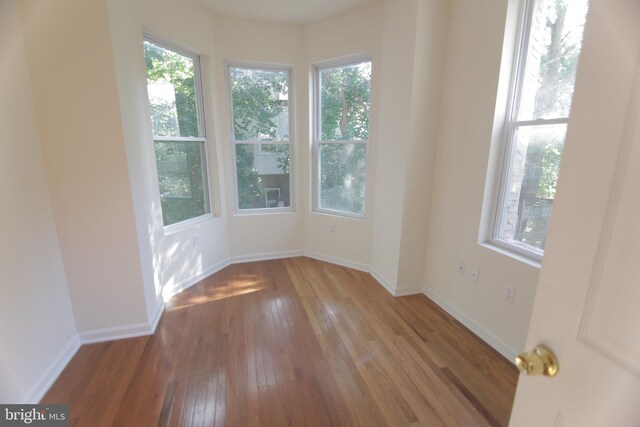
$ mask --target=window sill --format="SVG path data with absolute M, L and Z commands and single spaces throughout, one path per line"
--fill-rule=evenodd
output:
M 541 268 L 542 257 L 532 252 L 530 252 L 505 242 L 494 239 L 492 239 L 478 244 L 481 246 L 494 251 L 531 266 L 538 269 Z
M 279 214 L 294 213 L 296 212 L 295 208 L 289 207 L 285 207 L 281 208 L 262 208 L 256 209 L 236 210 L 232 215 L 238 217 L 251 216 L 268 215 Z
M 347 212 L 344 212 L 326 209 L 312 209 L 311 213 L 330 216 L 348 219 L 362 220 L 366 220 L 366 215 L 362 214 L 355 214 Z
M 217 217 L 213 213 L 209 213 L 204 215 L 187 220 L 167 226 L 164 226 L 163 230 L 165 236 L 176 234 L 186 230 L 197 226 L 205 222 L 211 221 Z

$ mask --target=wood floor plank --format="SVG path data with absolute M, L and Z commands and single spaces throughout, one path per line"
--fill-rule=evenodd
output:
M 517 380 L 516 368 L 423 295 L 394 298 L 367 273 L 303 257 L 231 265 L 174 297 L 167 305 L 154 336 L 83 346 L 44 398 L 43 403 L 69 403 L 72 426 L 256 426 L 507 426 Z

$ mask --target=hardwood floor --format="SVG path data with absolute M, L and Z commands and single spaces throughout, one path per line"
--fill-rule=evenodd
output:
M 368 274 L 303 257 L 232 265 L 171 299 L 154 336 L 83 346 L 45 397 L 43 403 L 69 403 L 72 424 L 76 426 L 347 426 L 496 426 L 508 424 L 517 378 L 516 368 L 422 295 L 394 298 Z

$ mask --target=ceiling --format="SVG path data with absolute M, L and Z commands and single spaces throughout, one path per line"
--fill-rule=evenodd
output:
M 319 20 L 365 3 L 371 3 L 378 0 L 197 0 L 217 13 L 251 19 L 276 22 L 299 23 L 307 23 Z

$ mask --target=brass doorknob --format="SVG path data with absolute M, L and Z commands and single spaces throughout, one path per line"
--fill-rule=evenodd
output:
M 517 367 L 522 374 L 529 375 L 540 375 L 540 374 L 551 377 L 557 375 L 559 368 L 558 362 L 556 357 L 551 350 L 543 345 L 539 345 L 531 352 L 523 353 L 516 357 L 515 362 Z

